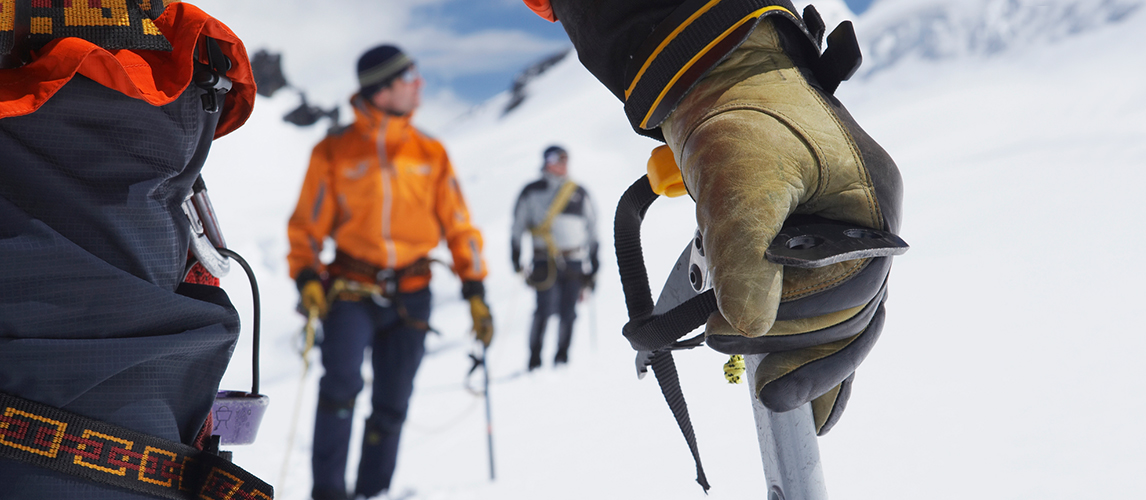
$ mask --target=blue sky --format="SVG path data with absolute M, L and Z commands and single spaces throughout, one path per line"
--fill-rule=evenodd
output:
M 538 38 L 569 46 L 568 39 L 560 24 L 548 22 L 535 15 L 518 0 L 489 0 L 485 1 L 456 0 L 446 3 L 440 3 L 414 8 L 412 21 L 419 24 L 437 23 L 441 27 L 465 36 L 493 30 L 502 31 L 520 31 Z M 429 86 L 447 85 L 460 97 L 470 102 L 479 102 L 509 88 L 516 73 L 526 65 L 514 68 L 501 68 L 482 73 L 473 73 L 449 77 L 433 72 L 426 75 Z
M 852 11 L 858 14 L 862 13 L 867 10 L 874 1 L 875 0 L 845 0 L 845 2 Z

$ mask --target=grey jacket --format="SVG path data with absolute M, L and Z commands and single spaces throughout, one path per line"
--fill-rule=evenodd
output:
M 551 227 L 553 240 L 563 260 L 587 262 L 592 266 L 590 272 L 595 272 L 598 266 L 597 254 L 598 242 L 596 234 L 596 212 L 588 193 L 583 187 L 578 186 L 563 211 L 554 218 Z M 542 178 L 525 186 L 516 201 L 511 236 L 512 260 L 516 266 L 520 263 L 522 235 L 543 223 L 553 201 L 566 178 L 543 172 Z M 533 236 L 533 260 L 543 260 L 548 252 L 545 239 Z

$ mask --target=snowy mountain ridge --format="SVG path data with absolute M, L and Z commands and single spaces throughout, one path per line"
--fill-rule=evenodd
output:
M 864 61 L 856 78 L 866 78 L 899 65 L 906 60 L 947 61 L 971 57 L 993 57 L 1035 45 L 1064 42 L 1073 37 L 1111 27 L 1145 11 L 1146 0 L 880 0 L 862 15 L 853 14 L 842 0 L 821 0 L 812 2 L 823 18 L 829 32 L 841 22 L 850 19 L 855 22 Z M 553 55 L 527 68 L 515 79 L 505 113 L 511 112 L 529 93 L 528 88 L 537 77 L 561 58 Z M 800 11 L 810 2 L 795 2 Z
M 1144 2 L 1139 0 L 884 0 L 874 4 L 872 9 L 857 19 L 857 29 L 865 59 L 859 75 L 868 76 L 887 69 L 908 58 L 938 61 L 973 56 L 988 57 L 1035 44 L 1056 43 L 1078 35 L 1104 29 L 1141 13 Z

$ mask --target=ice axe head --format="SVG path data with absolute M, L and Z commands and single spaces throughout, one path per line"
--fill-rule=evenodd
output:
M 256 84 L 258 94 L 265 97 L 271 97 L 277 91 L 282 88 L 290 86 L 283 73 L 281 65 L 281 54 L 274 54 L 263 49 L 255 53 L 251 60 L 251 68 Z
M 339 116 L 339 110 L 336 106 L 329 110 L 326 110 L 309 104 L 306 99 L 305 94 L 300 93 L 301 102 L 299 106 L 284 116 L 283 120 L 301 127 L 311 126 L 323 118 L 330 118 L 333 123 L 337 124 Z

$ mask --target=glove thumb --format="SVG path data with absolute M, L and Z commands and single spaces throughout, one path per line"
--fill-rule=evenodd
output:
M 696 202 L 696 215 L 720 313 L 709 319 L 708 334 L 730 334 L 754 337 L 767 333 L 774 323 L 783 288 L 784 267 L 765 260 L 765 252 L 785 221 L 805 195 L 805 166 L 815 162 L 807 148 L 784 124 L 764 113 L 753 110 L 735 110 L 718 114 L 702 122 L 677 149 L 684 180 Z

